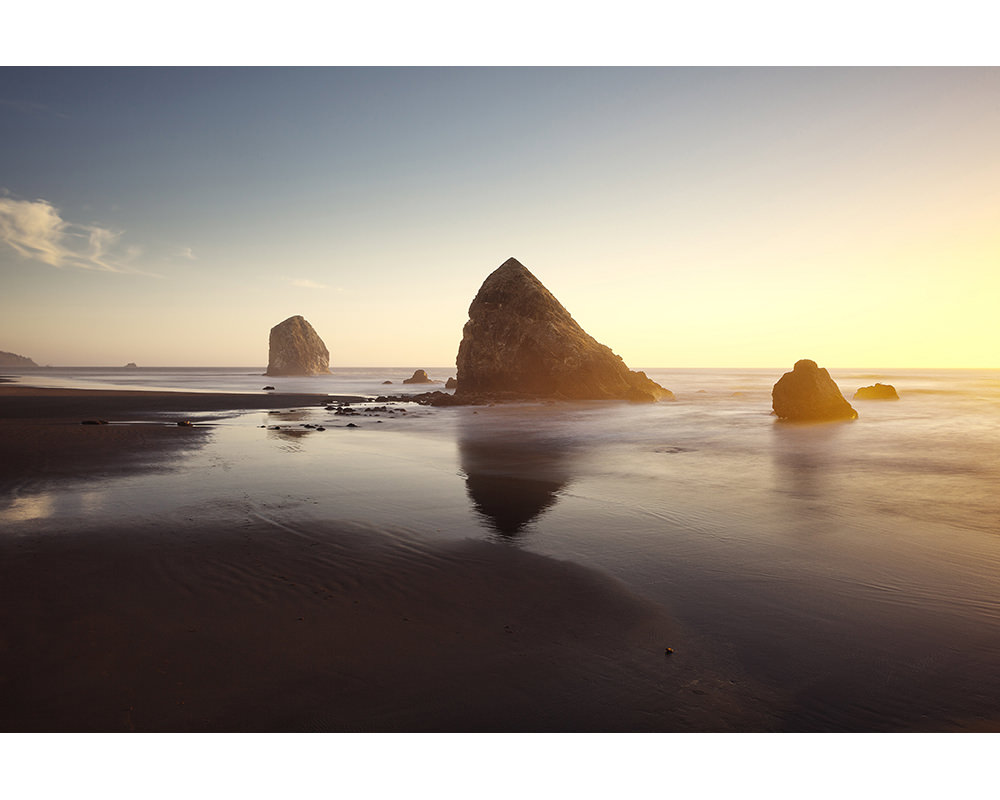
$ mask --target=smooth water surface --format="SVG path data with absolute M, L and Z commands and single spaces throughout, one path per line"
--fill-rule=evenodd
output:
M 852 401 L 861 416 L 852 422 L 804 426 L 777 422 L 770 414 L 770 389 L 782 370 L 647 370 L 650 376 L 675 392 L 678 401 L 647 405 L 612 403 L 538 404 L 432 409 L 407 404 L 405 412 L 341 418 L 319 407 L 288 413 L 251 413 L 216 422 L 210 442 L 170 472 L 49 487 L 47 491 L 10 498 L 0 517 L 6 535 L 32 536 L 72 526 L 81 519 L 150 520 L 181 527 L 188 521 L 268 521 L 277 535 L 310 536 L 310 525 L 322 520 L 364 524 L 376 537 L 405 532 L 408 539 L 481 538 L 583 564 L 610 574 L 667 609 L 732 674 L 775 690 L 781 727 L 791 730 L 934 730 L 1000 722 L 1000 373 L 984 371 L 830 371 L 846 396 L 877 381 L 896 385 L 900 401 Z M 231 390 L 245 378 L 207 371 L 155 374 L 141 370 L 132 377 L 146 386 Z M 335 372 L 318 391 L 379 394 L 385 371 Z M 77 379 L 89 385 L 105 379 L 86 373 Z

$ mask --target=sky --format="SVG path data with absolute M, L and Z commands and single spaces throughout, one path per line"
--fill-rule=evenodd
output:
M 0 73 L 0 347 L 45 365 L 258 366 L 266 364 L 269 329 L 295 313 L 308 319 L 329 347 L 332 366 L 427 367 L 453 365 L 470 303 L 485 277 L 509 257 L 516 257 L 544 283 L 588 333 L 623 357 L 630 367 L 788 367 L 802 357 L 831 368 L 997 368 L 1000 324 L 1000 68 L 935 68 L 607 68 L 84 68 L 2 67 Z

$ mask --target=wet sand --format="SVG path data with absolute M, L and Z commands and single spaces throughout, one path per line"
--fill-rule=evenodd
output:
M 202 414 L 202 420 L 238 411 L 316 406 L 327 402 L 328 395 L 302 394 L 232 394 L 39 388 L 20 385 L 0 385 L 0 480 L 24 482 L 44 478 L 123 474 L 138 468 L 154 468 L 202 441 L 210 429 L 195 425 L 190 428 L 176 425 L 193 414 Z M 82 425 L 83 420 L 105 420 L 109 425 Z
M 319 522 L 306 531 L 235 517 L 231 522 L 165 521 L 99 526 L 83 518 L 75 528 L 0 538 L 0 728 L 7 731 L 685 731 L 770 730 L 774 701 L 712 669 L 693 639 L 674 623 L 668 612 L 597 571 L 480 539 L 474 530 L 464 542 L 435 542 L 406 533 L 404 519 L 391 536 L 374 528 Z M 159 414 L 305 405 L 301 396 L 96 392 L 0 387 L 0 505 L 43 484 L 49 491 L 76 477 L 113 476 L 133 470 L 183 469 L 183 452 L 204 442 L 210 427 L 183 428 Z M 140 424 L 79 425 L 87 417 L 149 418 Z

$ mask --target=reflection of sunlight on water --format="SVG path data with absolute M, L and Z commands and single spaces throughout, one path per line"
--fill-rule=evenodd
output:
M 106 490 L 73 491 L 69 490 L 61 492 L 44 492 L 16 498 L 9 507 L 0 511 L 0 522 L 20 522 L 44 520 L 60 516 L 69 516 L 83 518 L 99 514 L 103 511 L 108 494 Z
M 19 498 L 0 517 L 17 533 L 127 526 L 130 535 L 208 536 L 214 525 L 229 530 L 264 521 L 279 537 L 320 537 L 341 525 L 366 531 L 366 536 L 419 540 L 485 538 L 602 570 L 664 607 L 749 674 L 796 694 L 794 728 L 864 727 L 875 716 L 881 725 L 912 724 L 911 697 L 936 718 L 986 697 L 1000 697 L 995 667 L 1000 619 L 1000 537 L 995 536 L 1000 475 L 1000 397 L 981 402 L 976 394 L 921 393 L 919 389 L 951 386 L 950 377 L 848 375 L 839 383 L 846 393 L 877 379 L 898 384 L 902 398 L 897 404 L 866 404 L 857 422 L 807 426 L 776 423 L 770 415 L 770 387 L 782 371 L 671 374 L 659 381 L 678 393 L 678 401 L 647 406 L 596 402 L 440 409 L 396 405 L 374 417 L 363 403 L 349 419 L 325 408 L 249 413 L 217 425 L 211 443 L 185 456 L 182 469 L 117 478 Z
M 99 513 L 103 508 L 107 492 L 103 491 L 85 491 L 76 495 L 76 499 L 79 504 L 80 514 L 89 515 Z
M 16 498 L 7 509 L 0 510 L 0 521 L 9 522 L 18 522 L 43 519 L 50 517 L 55 512 L 55 496 L 47 493 Z

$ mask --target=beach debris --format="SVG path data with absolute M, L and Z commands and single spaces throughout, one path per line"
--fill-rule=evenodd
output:
M 792 371 L 783 375 L 772 388 L 772 405 L 775 415 L 782 419 L 797 421 L 827 421 L 856 419 L 859 415 L 846 399 L 825 368 L 819 368 L 815 361 L 802 359 L 795 363 Z
M 102 419 L 89 419 L 83 420 L 81 422 L 82 425 L 106 425 L 110 423 L 106 420 Z
M 674 653 L 674 649 L 670 647 L 666 647 L 665 650 L 665 655 L 671 655 Z
M 269 361 L 265 375 L 272 376 L 288 375 L 307 376 L 329 374 L 329 351 L 310 323 L 297 314 L 285 320 L 272 328 L 269 337 Z
M 269 386 L 265 386 L 261 389 L 264 391 L 274 391 L 276 387 L 272 386 L 268 385 Z
M 193 422 L 186 420 L 182 420 L 184 421 L 180 421 L 176 422 L 177 426 L 186 427 L 191 427 L 193 426 Z
M 467 401 L 483 396 L 501 400 L 517 398 L 582 400 L 619 399 L 637 402 L 651 402 L 674 399 L 674 395 L 641 372 L 630 371 L 621 358 L 587 334 L 545 286 L 516 259 L 510 258 L 486 278 L 469 308 L 469 319 L 465 326 L 457 357 L 457 386 L 453 400 Z
M 357 428 L 361 427 L 355 424 L 356 423 L 350 422 L 352 423 L 348 423 L 345 427 L 350 428 Z
M 880 383 L 875 383 L 873 386 L 861 387 L 854 394 L 853 399 L 874 400 L 898 400 L 899 396 L 894 386 Z

